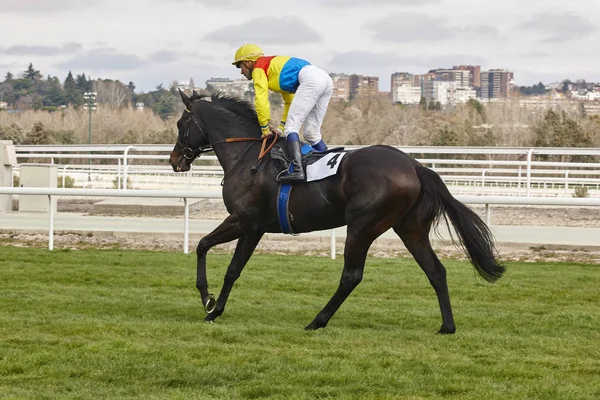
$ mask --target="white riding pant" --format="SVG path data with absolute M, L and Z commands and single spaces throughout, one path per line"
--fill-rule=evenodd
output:
M 298 76 L 299 82 L 299 86 L 291 103 L 283 133 L 286 137 L 291 132 L 299 133 L 302 125 L 304 124 L 303 137 L 309 144 L 313 145 L 317 143 L 321 140 L 321 128 L 333 91 L 333 83 L 331 78 L 327 72 L 313 65 L 307 65 L 301 69 Z

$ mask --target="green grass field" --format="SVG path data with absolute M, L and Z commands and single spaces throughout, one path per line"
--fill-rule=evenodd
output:
M 600 399 L 600 265 L 537 263 L 509 263 L 506 275 L 495 285 L 484 283 L 467 262 L 445 261 L 457 327 L 456 335 L 436 335 L 441 322 L 437 299 L 424 274 L 412 259 L 368 259 L 364 279 L 323 331 L 307 332 L 303 329 L 330 298 L 339 281 L 342 261 L 315 257 L 258 255 L 252 258 L 233 291 L 225 313 L 213 324 L 206 324 L 195 284 L 195 255 L 162 252 L 109 250 L 48 251 L 43 249 L 2 246 L 0 256 L 0 398 L 64 398 L 225 399 L 258 398 L 291 399 L 339 398 L 346 399 Z M 217 294 L 230 256 L 208 254 L 210 290 Z

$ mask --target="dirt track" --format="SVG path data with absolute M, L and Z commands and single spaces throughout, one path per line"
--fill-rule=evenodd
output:
M 594 227 L 600 227 L 600 208 L 589 208 L 585 209 L 572 207 L 522 207 L 504 206 L 492 208 L 491 221 L 492 225 L 512 225 Z M 181 238 L 162 235 L 140 235 L 125 238 L 109 236 L 86 236 L 72 234 L 68 235 L 56 235 L 55 240 L 55 248 L 82 248 L 86 247 L 103 248 L 113 248 L 144 249 L 174 251 L 181 251 L 182 247 Z M 533 248 L 523 246 L 511 245 L 497 248 L 502 260 L 551 261 L 575 261 L 593 263 L 600 263 L 600 251 L 583 251 L 548 249 L 540 247 Z M 317 240 L 304 236 L 296 237 L 288 236 L 283 240 L 263 240 L 257 249 L 257 252 L 329 256 L 329 239 Z M 203 200 L 198 210 L 192 213 L 191 218 L 222 220 L 228 215 L 221 200 Z M 397 241 L 378 240 L 370 249 L 370 255 L 380 257 L 411 256 Z M 13 245 L 22 245 L 47 246 L 47 238 L 46 234 L 32 235 L 5 235 L 0 235 L 0 239 Z M 465 258 L 463 254 L 452 245 L 436 245 L 436 250 L 440 258 Z M 236 242 L 218 246 L 211 251 L 232 253 Z M 342 238 L 338 239 L 337 254 L 340 259 L 343 251 Z M 194 250 L 198 239 L 197 237 L 190 240 L 190 251 Z M 484 217 L 484 207 L 472 207 L 475 211 Z M 81 212 L 87 205 L 83 202 L 76 207 L 71 207 Z

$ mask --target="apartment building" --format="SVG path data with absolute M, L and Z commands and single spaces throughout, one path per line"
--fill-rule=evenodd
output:
M 330 75 L 332 79 L 333 83 L 333 92 L 332 99 L 344 100 L 346 101 L 350 100 L 350 76 L 346 74 L 341 74 L 331 73 Z
M 439 102 L 442 106 L 449 105 L 454 105 L 466 102 L 470 99 L 475 99 L 477 95 L 475 89 L 467 86 L 461 86 L 455 81 L 439 79 L 439 80 L 423 82 L 423 95 L 428 103 L 435 102 L 433 103 Z
M 246 79 L 232 80 L 228 78 L 212 78 L 206 81 L 206 87 L 211 93 L 220 92 L 229 96 L 240 97 L 238 98 L 247 99 L 252 98 L 254 94 L 254 88 L 251 81 Z
M 410 104 L 418 104 L 422 96 L 421 80 L 420 76 L 416 80 L 414 75 L 406 72 L 397 72 L 391 75 L 391 100 L 393 103 Z
M 377 77 L 361 75 L 352 74 L 350 75 L 349 88 L 349 94 L 350 101 L 358 96 L 366 96 L 377 95 L 379 91 L 379 78 Z
M 469 82 L 468 86 L 473 87 L 476 89 L 480 89 L 481 85 L 481 66 L 463 65 L 453 66 L 453 70 L 461 70 L 465 71 L 465 70 L 470 72 L 469 78 Z
M 441 80 L 457 82 L 456 83 L 458 87 L 470 87 L 470 70 L 444 69 L 438 69 L 430 71 L 430 74 L 434 75 L 436 80 Z
M 480 98 L 484 101 L 494 101 L 498 99 L 504 99 L 509 97 L 511 93 L 514 80 L 514 74 L 513 72 L 501 69 L 494 69 L 481 72 L 481 89 Z

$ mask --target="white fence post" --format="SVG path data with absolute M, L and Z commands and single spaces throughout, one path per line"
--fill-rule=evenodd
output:
M 133 147 L 131 144 L 129 147 L 128 145 L 124 151 L 124 164 L 123 169 L 124 167 L 123 174 L 123 187 L 122 187 L 125 191 L 127 188 L 127 184 L 128 176 L 127 178 L 128 172 L 128 153 Z
M 532 157 L 534 149 L 529 149 L 527 153 L 527 182 L 526 193 L 527 197 L 530 197 L 531 175 L 531 167 Z
M 53 239 L 54 233 L 54 208 L 52 205 L 52 195 L 48 194 L 49 204 L 49 227 L 48 240 L 49 242 L 48 247 L 50 251 L 52 251 L 54 247 L 54 237 Z
M 331 229 L 330 242 L 330 258 L 333 260 L 337 259 L 336 258 L 336 238 L 335 229 Z
M 188 198 L 184 196 L 184 254 L 188 254 L 189 252 L 189 207 Z

